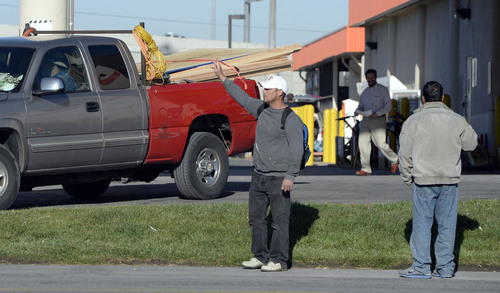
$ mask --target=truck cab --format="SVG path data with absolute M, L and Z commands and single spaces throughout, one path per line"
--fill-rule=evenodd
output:
M 90 36 L 38 36 L 28 37 L 0 38 L 0 172 L 0 205 L 0 209 L 10 206 L 20 189 L 27 190 L 40 185 L 61 184 L 67 192 L 74 196 L 87 197 L 101 195 L 108 187 L 111 180 L 125 177 L 127 181 L 139 180 L 148 182 L 166 170 L 183 182 L 175 181 L 184 196 L 194 198 L 213 198 L 221 193 L 227 180 L 227 155 L 240 153 L 253 147 L 253 135 L 248 138 L 248 131 L 255 128 L 255 118 L 230 99 L 220 83 L 210 83 L 159 85 L 142 85 L 135 63 L 126 45 L 120 39 Z M 185 152 L 193 150 L 192 138 L 196 137 L 198 146 L 209 139 L 219 161 L 211 162 L 210 156 L 198 158 L 196 169 L 177 170 L 186 156 Z M 249 95 L 259 97 L 255 82 L 250 81 Z M 186 157 L 197 156 L 201 154 L 190 154 Z M 218 168 L 216 173 L 210 168 Z

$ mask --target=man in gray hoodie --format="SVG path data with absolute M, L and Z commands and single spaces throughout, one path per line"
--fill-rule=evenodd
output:
M 252 240 L 251 249 L 254 256 L 248 261 L 243 261 L 242 266 L 249 269 L 260 269 L 264 272 L 286 271 L 289 254 L 289 222 L 291 207 L 290 194 L 292 190 L 295 177 L 299 174 L 303 151 L 303 142 L 302 121 L 298 115 L 293 112 L 289 114 L 282 128 L 281 118 L 286 106 L 284 99 L 287 89 L 287 84 L 281 76 L 271 76 L 264 82 L 259 83 L 263 88 L 263 101 L 252 98 L 224 75 L 217 59 L 211 67 L 216 75 L 222 82 L 227 92 L 242 106 L 251 114 L 258 119 L 255 134 L 255 141 L 253 151 L 253 161 L 254 165 L 249 193 L 249 221 Z M 270 247 L 267 247 L 267 227 L 266 218 L 269 205 L 271 207 L 273 232 Z M 265 103 L 267 107 L 259 114 L 259 108 Z
M 414 261 L 411 267 L 400 272 L 400 277 L 415 278 L 430 278 L 434 276 L 445 278 L 453 278 L 455 271 L 455 265 L 453 252 L 454 248 L 458 206 L 458 184 L 461 171 L 461 151 L 473 151 L 477 145 L 477 134 L 464 118 L 454 112 L 443 103 L 443 87 L 437 81 L 430 81 L 424 85 L 423 92 L 422 104 L 404 123 L 400 134 L 399 169 L 403 182 L 412 187 L 413 199 L 413 209 L 412 232 L 410 240 L 410 246 Z M 435 216 L 438 227 L 438 235 L 434 245 L 436 261 L 436 273 L 431 276 L 431 257 L 430 253 L 431 237 L 431 228 Z

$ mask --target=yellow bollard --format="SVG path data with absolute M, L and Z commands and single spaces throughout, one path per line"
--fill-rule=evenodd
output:
M 397 111 L 397 101 L 393 99 L 391 100 L 392 104 L 392 109 L 389 111 L 388 116 L 389 116 L 388 119 L 392 120 L 396 119 Z M 395 149 L 397 148 L 396 141 L 396 137 L 394 133 L 390 132 L 388 134 L 389 141 L 389 145 L 394 152 L 398 151 Z
M 331 123 L 332 117 L 330 109 L 326 109 L 324 112 L 323 117 L 324 124 L 323 135 L 323 156 L 322 161 L 326 163 L 330 163 L 330 159 L 331 155 L 330 152 L 331 138 L 331 134 L 332 130 L 331 127 Z
M 450 107 L 451 103 L 451 99 L 450 95 L 446 94 L 444 94 L 443 98 L 443 102 L 446 106 Z
M 338 121 L 336 120 L 337 116 L 337 110 L 333 108 L 331 110 L 331 127 L 330 125 L 331 130 L 330 139 L 331 139 L 330 146 L 330 155 L 329 160 L 330 158 L 330 163 L 336 164 L 336 143 L 337 131 Z

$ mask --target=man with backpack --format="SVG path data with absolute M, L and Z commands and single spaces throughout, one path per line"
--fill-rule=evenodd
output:
M 303 154 L 303 123 L 299 116 L 292 111 L 287 117 L 284 125 L 282 125 L 283 113 L 287 107 L 283 100 L 287 90 L 286 80 L 279 76 L 271 76 L 264 82 L 258 84 L 263 87 L 263 101 L 249 97 L 243 90 L 224 75 L 218 60 L 213 62 L 212 68 L 217 77 L 221 80 L 227 92 L 242 106 L 251 114 L 257 118 L 257 123 L 253 153 L 253 161 L 254 165 L 249 193 L 249 221 L 252 240 L 251 251 L 254 256 L 248 261 L 243 261 L 242 266 L 249 269 L 260 269 L 264 272 L 286 271 L 288 267 L 289 251 L 289 222 L 291 207 L 291 201 L 290 194 L 293 188 L 294 180 L 299 173 Z M 272 236 L 270 249 L 267 245 L 267 224 L 266 220 L 269 205 L 271 207 L 272 221 Z

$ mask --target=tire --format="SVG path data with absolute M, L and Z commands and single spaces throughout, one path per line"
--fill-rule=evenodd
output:
M 19 192 L 20 184 L 20 176 L 19 167 L 17 161 L 12 154 L 8 149 L 1 145 L 0 146 L 0 209 L 6 209 L 10 207 L 15 200 Z
M 212 133 L 204 132 L 197 132 L 192 135 L 190 139 L 181 163 L 174 171 L 174 176 L 176 184 L 179 190 L 184 197 L 190 199 L 213 199 L 218 197 L 224 189 L 228 178 L 229 161 L 226 149 L 224 145 L 220 139 Z
M 70 195 L 79 198 L 95 198 L 101 196 L 108 188 L 110 184 L 111 180 L 109 179 L 105 179 L 100 181 L 81 183 L 68 183 L 62 184 L 64 190 Z

